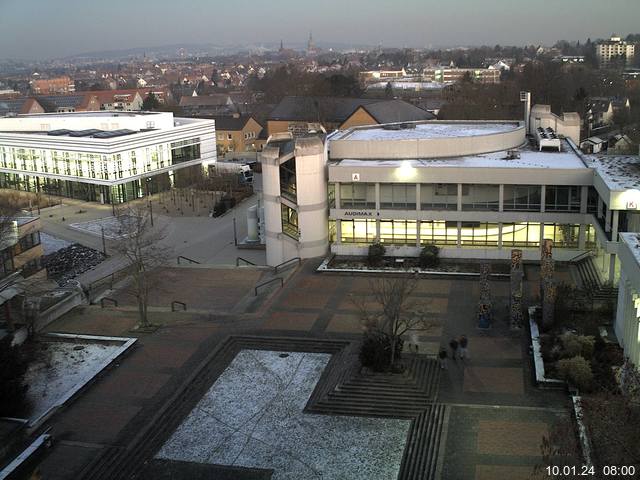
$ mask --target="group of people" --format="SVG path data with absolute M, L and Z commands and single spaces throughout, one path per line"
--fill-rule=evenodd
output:
M 462 335 L 457 338 L 452 338 L 449 343 L 449 345 L 451 352 L 451 357 L 455 361 L 459 358 L 463 363 L 465 359 L 469 360 L 468 347 L 468 340 L 466 335 Z M 441 369 L 447 369 L 448 365 L 448 353 L 446 348 L 442 348 L 439 353 L 440 365 Z

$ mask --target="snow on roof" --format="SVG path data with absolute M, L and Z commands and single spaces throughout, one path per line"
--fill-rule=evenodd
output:
M 380 127 L 361 128 L 345 131 L 344 135 L 336 137 L 337 140 L 357 140 L 361 141 L 382 140 L 406 140 L 476 136 L 507 132 L 516 129 L 520 127 L 519 123 L 515 122 L 495 123 L 461 123 L 457 122 L 447 123 L 426 123 L 416 124 L 414 128 L 405 128 L 396 130 Z
M 330 162 L 331 165 L 348 166 L 395 167 L 408 165 L 415 168 L 452 167 L 481 168 L 519 168 L 554 169 L 586 169 L 587 167 L 578 156 L 572 150 L 564 139 L 562 143 L 563 152 L 540 151 L 526 147 L 517 150 L 520 158 L 512 159 L 507 159 L 507 151 L 501 151 L 478 155 L 433 159 L 380 160 L 361 160 L 347 159 Z
M 625 233 L 621 233 L 619 234 L 622 241 L 628 245 L 636 260 L 640 266 L 640 234 L 627 232 Z
M 588 165 L 592 168 L 594 168 L 610 190 L 615 190 L 640 189 L 640 157 L 629 155 L 585 155 L 584 157 Z

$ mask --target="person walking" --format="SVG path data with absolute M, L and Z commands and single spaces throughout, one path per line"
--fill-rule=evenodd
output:
M 469 360 L 468 347 L 468 340 L 466 336 L 467 335 L 461 335 L 458 341 L 460 354 L 460 359 L 464 360 L 465 359 Z
M 442 348 L 439 353 L 439 357 L 440 367 L 442 369 L 446 369 L 448 368 L 447 363 L 447 357 L 448 355 L 446 349 Z
M 451 355 L 455 362 L 456 356 L 459 354 L 458 349 L 459 345 L 457 340 L 453 337 L 449 343 L 449 344 L 451 351 Z

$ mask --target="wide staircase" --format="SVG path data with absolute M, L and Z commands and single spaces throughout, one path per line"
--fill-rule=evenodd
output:
M 609 301 L 617 299 L 618 293 L 618 289 L 610 285 L 603 282 L 601 278 L 592 256 L 586 256 L 574 263 L 578 273 L 581 282 L 584 289 L 589 292 L 592 298 L 597 301 Z

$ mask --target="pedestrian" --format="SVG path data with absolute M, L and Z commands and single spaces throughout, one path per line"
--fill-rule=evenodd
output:
M 455 362 L 456 356 L 459 354 L 458 349 L 459 345 L 457 340 L 453 337 L 449 343 L 449 344 L 451 351 L 451 355 Z
M 447 369 L 447 357 L 448 355 L 446 349 L 442 348 L 439 353 L 439 357 L 440 367 L 442 369 Z
M 459 343 L 460 359 L 469 359 L 468 348 L 468 340 L 466 336 L 467 335 L 461 335 L 458 342 Z

